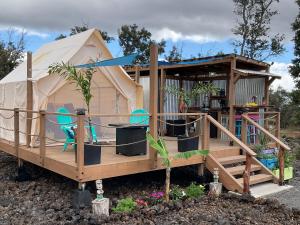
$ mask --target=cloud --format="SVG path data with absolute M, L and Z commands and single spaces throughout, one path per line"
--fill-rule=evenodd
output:
M 63 32 L 68 30 L 75 25 L 80 25 L 85 22 L 91 27 L 97 27 L 106 31 L 113 35 L 117 33 L 117 29 L 124 24 L 131 24 L 135 23 L 148 29 L 157 37 L 162 36 L 168 39 L 175 40 L 185 39 L 200 42 L 205 42 L 208 40 L 215 40 L 231 38 L 232 34 L 231 29 L 236 24 L 233 9 L 233 0 L 191 0 L 187 1 L 177 0 L 125 0 L 87 0 L 83 1 L 65 0 L 29 0 L 25 1 L 21 0 L 11 0 L 9 1 L 0 1 L 1 14 L 0 15 L 0 26 L 4 26 L 23 27 L 30 31 L 40 31 L 32 34 L 35 35 L 42 35 L 46 32 Z M 272 33 L 285 33 L 290 41 L 292 34 L 290 25 L 297 13 L 298 8 L 296 6 L 294 0 L 283 0 L 276 5 L 280 14 L 275 16 L 272 25 Z
M 295 86 L 294 82 L 292 78 L 289 73 L 288 68 L 291 65 L 286 63 L 275 62 L 271 67 L 269 72 L 279 75 L 283 76 L 282 77 L 279 81 L 277 78 L 274 82 L 273 81 L 272 88 L 277 88 L 280 86 L 287 90 L 291 91 Z
M 40 32 L 33 30 L 23 28 L 19 27 L 0 27 L 0 31 L 3 32 L 17 32 L 15 33 L 20 34 L 24 33 L 28 36 L 36 36 L 41 38 L 45 38 L 49 37 L 49 33 L 44 32 Z
M 212 36 L 206 35 L 185 35 L 180 32 L 176 32 L 168 28 L 163 28 L 163 29 L 153 32 L 153 37 L 155 40 L 159 40 L 163 39 L 166 40 L 170 40 L 173 42 L 181 41 L 182 40 L 186 40 L 195 42 L 200 43 L 204 43 L 218 40 L 218 38 Z

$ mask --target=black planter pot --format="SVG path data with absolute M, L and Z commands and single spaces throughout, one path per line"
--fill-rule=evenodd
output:
M 84 165 L 91 165 L 100 164 L 101 162 L 101 146 L 97 145 L 98 144 L 93 144 L 85 143 L 84 146 Z M 75 150 L 75 162 L 77 162 L 77 147 Z
M 182 119 L 178 119 L 174 120 L 166 120 L 167 123 L 166 128 L 167 134 L 165 135 L 169 136 L 176 137 L 180 135 L 185 135 L 186 131 L 186 125 L 184 125 L 186 122 L 186 120 Z M 174 125 L 170 125 L 170 123 L 172 124 L 176 124 L 174 127 Z M 178 125 L 179 125 L 182 124 L 181 126 L 175 126 Z
M 131 126 L 130 127 L 124 128 L 117 128 L 116 131 L 116 144 L 122 146 L 117 146 L 116 149 L 116 154 L 121 154 L 127 156 L 145 155 L 147 151 L 147 142 L 143 140 L 147 139 L 146 138 L 146 133 L 147 127 Z M 134 143 L 135 144 L 130 144 L 130 143 Z
M 188 137 L 184 135 L 180 135 L 182 136 L 178 136 L 178 152 L 184 152 L 194 150 L 198 150 L 199 146 L 199 138 L 198 136 L 194 137 Z
M 91 165 L 100 164 L 101 160 L 101 146 L 94 144 L 89 144 L 85 143 L 84 146 L 84 165 Z

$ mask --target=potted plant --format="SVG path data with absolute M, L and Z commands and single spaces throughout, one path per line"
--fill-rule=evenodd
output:
M 92 98 L 91 89 L 92 80 L 94 72 L 95 72 L 93 68 L 82 69 L 78 70 L 76 67 L 62 62 L 63 63 L 52 64 L 54 65 L 49 66 L 49 74 L 58 74 L 67 80 L 76 85 L 76 90 L 80 92 L 87 107 L 88 119 L 89 141 L 84 144 L 84 164 L 87 165 L 99 164 L 101 160 L 101 148 L 98 143 L 93 141 L 93 129 L 90 116 L 90 103 Z M 77 115 L 85 115 L 85 109 L 77 109 Z
M 295 155 L 289 151 L 285 151 L 284 154 L 284 167 L 285 165 L 284 172 L 284 180 L 289 180 L 293 178 L 293 166 L 295 159 Z M 279 178 L 279 173 L 280 175 L 279 168 L 279 164 L 278 162 L 275 169 L 273 169 L 273 174 Z
M 265 166 L 269 169 L 272 170 L 275 168 L 276 168 L 277 162 L 278 164 L 277 153 L 278 149 L 276 148 L 269 148 L 267 143 L 267 139 L 265 135 L 260 134 L 258 137 L 259 139 L 259 144 L 254 145 L 253 149 L 257 154 L 257 159 Z
M 193 100 L 201 94 L 205 94 L 207 100 L 209 94 L 215 94 L 219 90 L 213 83 L 201 82 L 197 82 L 193 87 L 190 92 L 186 92 L 183 88 L 179 88 L 172 86 L 166 87 L 167 92 L 174 95 L 178 97 L 179 101 L 179 113 L 186 113 L 191 105 Z M 180 126 L 176 125 L 176 126 L 169 125 L 173 123 L 176 124 L 186 124 L 185 115 L 182 119 L 176 120 L 167 120 L 167 136 L 178 136 L 178 151 L 180 152 L 193 150 L 198 149 L 199 137 L 189 137 L 187 130 L 185 125 Z M 207 109 L 208 107 L 208 103 L 205 103 L 203 107 Z
M 174 160 L 182 158 L 184 159 L 188 159 L 193 156 L 196 155 L 200 155 L 204 156 L 208 154 L 208 150 L 194 150 L 175 154 L 173 157 L 169 155 L 169 152 L 163 139 L 159 138 L 160 139 L 156 140 L 152 137 L 150 133 L 147 133 L 147 140 L 148 140 L 151 147 L 155 149 L 162 159 L 162 163 L 166 168 L 165 190 L 165 198 L 166 202 L 169 202 L 170 186 L 170 177 L 172 162 Z

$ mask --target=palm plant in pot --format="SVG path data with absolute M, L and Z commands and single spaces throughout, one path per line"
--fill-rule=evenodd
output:
M 205 82 L 198 82 L 192 87 L 191 91 L 186 91 L 182 88 L 178 88 L 174 86 L 165 87 L 167 92 L 178 97 L 179 103 L 179 113 L 186 113 L 194 100 L 201 94 L 205 94 L 205 99 L 207 100 L 209 94 L 215 94 L 219 90 L 213 83 Z M 178 151 L 188 151 L 193 149 L 197 149 L 198 147 L 199 138 L 197 137 L 193 138 L 189 138 L 189 134 L 185 125 L 177 125 L 174 127 L 168 124 L 174 123 L 175 124 L 185 124 L 186 122 L 185 116 L 182 117 L 184 118 L 177 121 L 175 120 L 167 120 L 167 134 L 170 136 L 178 136 Z M 171 135 L 175 132 L 171 132 L 175 129 L 180 129 L 180 132 L 177 132 L 178 135 Z M 208 107 L 208 103 L 204 103 L 203 105 L 205 109 Z
M 170 191 L 170 177 L 172 164 L 173 160 L 180 159 L 188 159 L 193 156 L 196 155 L 200 155 L 205 156 L 207 155 L 209 151 L 207 150 L 192 150 L 180 153 L 175 154 L 174 157 L 170 156 L 169 152 L 163 139 L 161 138 L 160 137 L 157 141 L 152 137 L 150 133 L 147 133 L 147 139 L 150 145 L 153 149 L 155 149 L 162 159 L 162 163 L 165 168 L 166 168 L 165 189 L 165 198 L 166 202 L 169 202 L 170 198 L 169 199 Z
M 97 140 L 94 140 L 95 133 L 94 129 L 92 125 L 90 114 L 90 105 L 92 97 L 91 88 L 92 81 L 93 75 L 95 71 L 94 68 L 80 69 L 79 71 L 76 67 L 62 62 L 63 63 L 52 64 L 54 65 L 49 66 L 49 74 L 57 74 L 61 76 L 76 86 L 76 90 L 80 92 L 85 103 L 87 108 L 88 118 L 88 126 L 87 126 L 89 133 L 88 138 L 89 136 L 89 140 L 84 146 L 84 161 L 85 165 L 97 164 L 100 163 L 101 151 L 101 147 L 97 145 Z M 85 115 L 85 109 L 77 109 L 77 115 Z

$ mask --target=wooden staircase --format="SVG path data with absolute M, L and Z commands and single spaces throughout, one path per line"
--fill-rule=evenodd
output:
M 219 178 L 221 183 L 223 183 L 224 187 L 229 190 L 241 193 L 250 192 L 250 186 L 267 182 L 271 182 L 278 183 L 278 178 L 267 168 L 256 159 L 256 153 L 251 150 L 244 142 L 240 140 L 228 130 L 210 116 L 208 114 L 206 124 L 212 123 L 226 135 L 227 135 L 234 144 L 230 150 L 231 151 L 226 150 L 217 152 L 211 152 L 206 158 L 206 166 L 209 171 L 213 172 L 216 167 L 219 171 Z M 279 143 L 278 140 L 272 137 L 272 139 Z M 263 129 L 260 126 L 259 129 Z M 245 133 L 245 130 L 241 131 Z M 242 140 L 244 139 L 242 136 Z
M 214 168 L 218 168 L 219 172 L 220 182 L 223 183 L 224 187 L 229 190 L 241 193 L 243 193 L 244 181 L 243 176 L 246 166 L 246 155 L 240 155 L 240 147 L 235 147 L 236 149 L 235 154 L 232 150 L 229 156 L 227 151 L 227 154 L 225 157 L 220 157 L 216 156 L 213 152 L 207 156 L 206 161 L 206 167 L 213 173 Z M 253 157 L 251 158 L 250 175 L 250 186 L 253 185 L 262 183 L 267 182 L 277 182 L 277 179 L 270 170 L 269 170 Z

